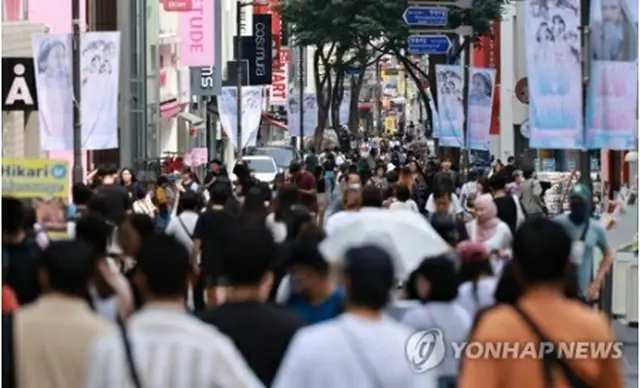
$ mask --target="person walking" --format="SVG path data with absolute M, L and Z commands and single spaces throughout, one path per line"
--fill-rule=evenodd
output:
M 83 380 L 86 357 L 95 339 L 113 329 L 113 325 L 102 319 L 92 311 L 87 301 L 87 290 L 100 256 L 89 244 L 81 241 L 53 241 L 41 255 L 40 284 L 43 294 L 31 304 L 18 310 L 11 315 L 3 315 L 3 356 L 9 356 L 3 362 L 3 372 L 6 364 L 10 366 L 9 375 L 3 374 L 3 386 L 20 388 L 43 387 L 58 387 L 79 388 L 85 386 Z
M 377 247 L 364 246 L 349 250 L 346 254 L 343 273 L 347 299 L 347 312 L 339 317 L 301 330 L 294 336 L 273 384 L 273 388 L 303 387 L 308 388 L 376 388 L 381 387 L 436 388 L 436 374 L 431 371 L 419 374 L 413 371 L 405 355 L 405 344 L 411 333 L 409 329 L 382 313 L 389 301 L 391 290 L 395 283 L 393 264 L 388 254 Z
M 263 386 L 250 369 L 229 338 L 213 327 L 188 314 L 185 309 L 184 298 L 190 266 L 189 253 L 181 243 L 171 236 L 156 235 L 144 242 L 138 257 L 137 272 L 134 279 L 142 293 L 146 302 L 144 307 L 117 330 L 113 330 L 98 338 L 88 353 L 85 388 L 110 387 L 145 387 L 162 388 L 211 386 L 246 388 Z

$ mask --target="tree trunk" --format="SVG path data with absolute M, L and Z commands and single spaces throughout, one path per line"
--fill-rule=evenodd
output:
M 344 95 L 344 88 L 345 76 L 343 71 L 338 70 L 336 75 L 336 79 L 333 86 L 332 98 L 331 109 L 331 119 L 332 127 L 337 131 L 340 126 L 340 106 L 342 102 Z
M 357 133 L 359 126 L 359 111 L 358 107 L 359 99 L 360 92 L 364 83 L 364 76 L 366 68 L 360 70 L 359 76 L 350 76 L 350 84 L 351 92 L 350 96 L 349 121 L 349 127 L 352 133 Z

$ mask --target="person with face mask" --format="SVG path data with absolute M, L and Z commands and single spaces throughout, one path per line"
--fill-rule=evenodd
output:
M 572 242 L 571 260 L 577 270 L 577 278 L 580 295 L 586 302 L 595 300 L 613 261 L 613 252 L 608 243 L 605 230 L 601 223 L 591 218 L 591 211 L 590 206 L 591 192 L 585 184 L 578 183 L 571 189 L 569 194 L 570 212 L 557 217 L 555 221 L 562 225 L 571 238 Z M 595 277 L 593 276 L 594 258 L 594 248 L 601 249 L 604 258 Z

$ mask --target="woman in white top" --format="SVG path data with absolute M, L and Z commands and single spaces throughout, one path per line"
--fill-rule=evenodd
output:
M 393 210 L 410 210 L 415 212 L 419 212 L 418 207 L 415 201 L 411 197 L 411 193 L 408 185 L 401 184 L 396 187 L 396 192 L 395 194 L 396 200 L 392 202 L 388 209 Z
M 180 214 L 171 218 L 165 230 L 165 234 L 173 236 L 185 246 L 190 253 L 193 247 L 193 235 L 199 215 L 198 211 L 200 203 L 199 197 L 196 193 L 188 191 L 181 194 L 179 207 L 181 208 Z
M 458 297 L 457 301 L 470 315 L 473 319 L 480 309 L 491 306 L 495 303 L 494 295 L 498 280 L 493 274 L 493 270 L 489 259 L 489 255 L 483 244 L 469 241 L 463 241 L 456 248 L 461 261 L 460 274 L 461 280 L 461 284 L 458 289 Z
M 416 291 L 421 300 L 425 301 L 424 304 L 409 311 L 403 316 L 402 323 L 416 330 L 440 330 L 443 337 L 445 346 L 454 342 L 465 342 L 472 324 L 472 318 L 465 309 L 456 302 L 458 294 L 458 277 L 453 260 L 446 254 L 439 256 L 425 259 L 416 270 Z M 440 386 L 444 384 L 455 384 L 459 368 L 459 361 L 451 351 L 446 351 L 443 362 L 437 366 Z M 446 350 L 444 349 L 435 349 L 435 352 Z
M 505 260 L 511 257 L 512 234 L 508 225 L 497 217 L 497 209 L 492 197 L 490 194 L 484 194 L 477 197 L 474 204 L 476 218 L 466 224 L 467 232 L 470 240 L 474 242 L 478 242 L 483 244 L 485 248 L 492 256 L 491 260 L 494 273 L 498 277 L 500 274 Z
M 135 195 L 134 200 L 132 207 L 133 212 L 139 214 L 145 214 L 151 217 L 153 217 L 156 211 L 157 210 L 152 201 L 153 190 L 148 190 L 145 193 L 144 190 L 136 190 L 132 193 Z

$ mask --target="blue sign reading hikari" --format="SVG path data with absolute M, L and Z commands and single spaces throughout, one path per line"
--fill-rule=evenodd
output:
M 446 8 L 438 7 L 408 7 L 403 14 L 403 18 L 407 26 L 430 26 L 443 27 L 447 25 L 448 21 L 448 11 Z
M 447 53 L 451 47 L 451 43 L 449 39 L 446 35 L 411 35 L 408 39 L 408 49 L 411 54 L 426 54 L 443 55 Z

